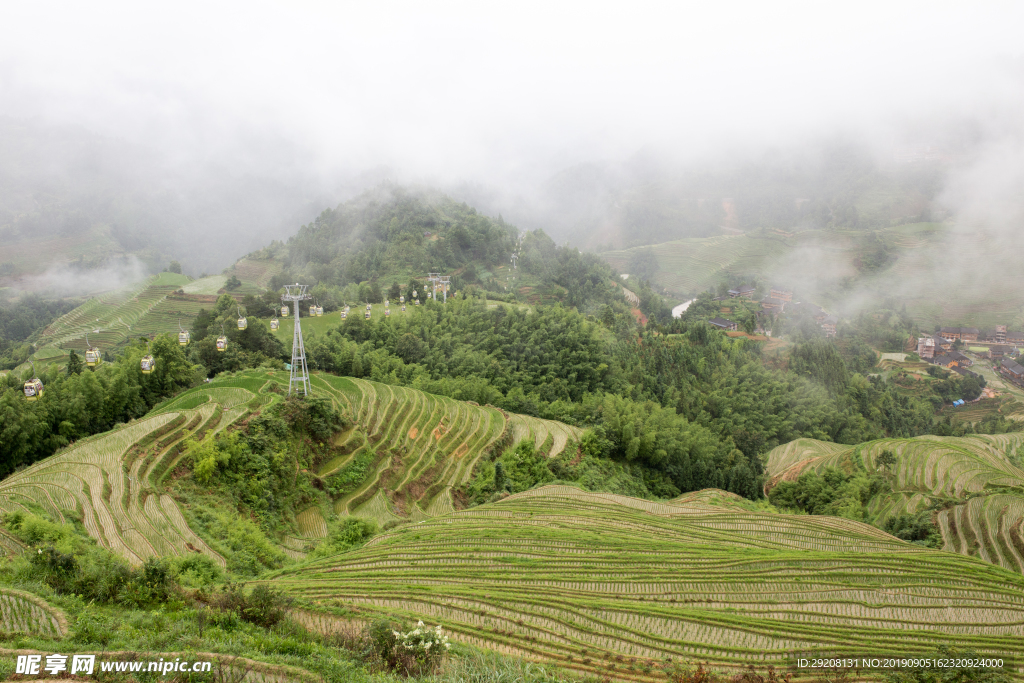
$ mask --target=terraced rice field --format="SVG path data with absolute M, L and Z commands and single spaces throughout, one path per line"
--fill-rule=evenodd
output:
M 221 431 L 253 411 L 282 399 L 281 387 L 287 387 L 288 373 L 249 371 L 219 377 L 212 382 L 186 391 L 156 406 L 146 418 L 89 438 L 0 482 L 0 512 L 34 508 L 61 522 L 73 510 L 82 516 L 85 528 L 98 543 L 138 565 L 148 557 L 204 552 L 223 564 L 225 559 L 190 529 L 165 483 L 181 460 L 186 435 Z M 475 465 L 484 455 L 527 438 L 553 457 L 580 435 L 580 430 L 555 422 L 520 416 L 410 389 L 316 373 L 311 380 L 315 395 L 328 398 L 355 423 L 335 442 L 335 453 L 317 474 L 324 479 L 356 472 L 350 486 L 333 501 L 333 514 L 365 516 L 383 522 L 405 519 L 424 519 L 453 512 L 452 488 L 469 482 Z M 294 534 L 278 540 L 284 553 L 298 559 L 307 545 L 327 535 L 326 508 L 311 507 L 296 514 Z M 16 540 L 0 534 L 0 555 L 22 551 Z
M 181 555 L 193 552 L 204 552 L 223 564 L 224 559 L 188 528 L 174 500 L 159 488 L 159 481 L 178 452 L 177 446 L 186 428 L 201 429 L 211 423 L 216 413 L 214 405 L 195 411 L 168 412 L 143 419 L 81 442 L 0 482 L 0 511 L 41 509 L 53 520 L 67 521 L 67 513 L 77 511 L 88 533 L 100 544 L 135 564 L 141 564 L 147 557 Z
M 133 287 L 103 294 L 90 300 L 56 320 L 44 330 L 39 339 L 39 345 L 63 350 L 72 349 L 83 351 L 86 347 L 86 332 L 92 345 L 108 349 L 123 343 L 130 337 L 178 331 L 178 321 L 187 326 L 201 308 L 212 308 L 216 298 L 175 294 L 188 281 L 186 277 L 170 273 L 163 273 Z
M 261 260 L 257 259 L 243 258 L 234 264 L 230 272 L 243 282 L 251 283 L 262 289 L 268 288 L 273 277 L 281 272 L 283 268 L 282 262 L 272 259 Z
M 61 610 L 51 605 L 41 598 L 27 592 L 6 588 L 0 588 L 0 633 L 19 633 L 32 634 L 58 638 L 65 636 L 68 631 L 67 619 Z
M 974 559 L 904 543 L 868 525 L 836 518 L 786 515 L 741 510 L 722 492 L 701 492 L 663 503 L 581 491 L 567 486 L 545 486 L 494 503 L 397 528 L 378 537 L 364 547 L 273 575 L 269 581 L 302 600 L 302 610 L 323 616 L 304 620 L 310 627 L 330 631 L 345 620 L 364 621 L 383 614 L 444 625 L 456 639 L 509 654 L 551 662 L 580 673 L 629 680 L 664 680 L 663 663 L 668 658 L 706 661 L 719 666 L 785 664 L 790 653 L 815 649 L 834 654 L 875 651 L 930 652 L 939 644 L 955 644 L 990 653 L 1024 653 L 1024 576 Z
M 890 473 L 894 493 L 877 495 L 869 505 L 872 521 L 880 524 L 893 515 L 918 512 L 938 503 L 942 506 L 934 518 L 941 532 L 946 550 L 976 557 L 1019 573 L 1024 572 L 1024 472 L 1009 456 L 1024 453 L 1024 435 L 1017 433 L 958 438 L 926 436 L 909 439 L 884 439 L 854 446 L 844 446 L 807 439 L 798 440 L 774 449 L 768 457 L 769 488 L 780 480 L 794 480 L 803 472 L 834 467 L 846 470 L 859 463 L 870 472 L 886 471 L 876 465 L 877 456 L 885 450 L 892 450 L 899 460 Z
M 352 417 L 358 426 L 342 445 L 342 456 L 328 464 L 324 474 L 341 472 L 359 453 L 372 461 L 369 476 L 362 484 L 334 502 L 336 513 L 362 515 L 383 522 L 404 518 L 420 519 L 452 511 L 451 489 L 468 482 L 479 459 L 489 451 L 528 439 L 554 456 L 580 435 L 580 430 L 555 422 L 517 415 L 510 416 L 491 406 L 480 406 L 414 390 L 357 379 L 318 375 L 313 378 L 313 388 L 331 396 L 338 407 Z

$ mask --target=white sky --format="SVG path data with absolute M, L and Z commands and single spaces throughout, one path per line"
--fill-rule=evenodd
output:
M 939 113 L 952 116 L 1019 104 L 1024 62 L 1024 2 L 702 2 L 303 2 L 164 2 L 162 10 L 141 2 L 4 2 L 0 7 L 0 113 L 78 123 L 98 131 L 190 154 L 211 154 L 249 140 L 279 139 L 316 152 L 322 165 L 350 170 L 385 165 L 447 179 L 496 178 L 598 158 L 623 157 L 642 147 L 685 154 L 722 144 L 771 143 L 839 129 L 880 130 Z

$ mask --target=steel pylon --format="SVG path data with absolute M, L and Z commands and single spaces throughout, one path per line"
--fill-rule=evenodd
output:
M 293 344 L 292 349 L 289 388 L 289 396 L 291 396 L 294 387 L 297 396 L 298 392 L 297 385 L 301 386 L 303 396 L 309 396 L 311 392 L 308 369 L 304 349 L 304 344 L 301 330 L 299 302 L 311 297 L 306 293 L 307 285 L 294 284 L 296 285 L 285 285 L 286 292 L 281 301 L 292 302 L 294 310 Z

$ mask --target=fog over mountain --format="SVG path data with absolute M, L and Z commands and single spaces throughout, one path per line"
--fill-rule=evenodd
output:
M 153 261 L 179 257 L 190 274 L 217 270 L 272 239 L 286 237 L 319 211 L 384 181 L 437 187 L 507 220 L 586 247 L 627 246 L 795 220 L 762 207 L 818 200 L 832 216 L 852 181 L 875 172 L 899 175 L 908 163 L 916 169 L 911 200 L 889 212 L 946 211 L 1003 244 L 1012 240 L 1020 218 L 1019 178 L 1024 168 L 1020 29 L 1024 8 L 1013 4 L 856 3 L 842 8 L 820 3 L 637 3 L 626 7 L 585 3 L 467 3 L 275 4 L 179 3 L 159 10 L 129 2 L 7 4 L 0 12 L 0 109 L 3 147 L 0 240 L 9 255 L 27 236 L 95 233 L 95 239 Z

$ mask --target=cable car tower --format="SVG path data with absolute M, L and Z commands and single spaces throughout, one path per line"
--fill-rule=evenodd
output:
M 447 292 L 450 286 L 450 276 L 438 276 L 438 284 L 440 284 L 443 295 L 443 303 L 446 303 L 447 296 Z M 436 299 L 436 293 L 435 295 L 435 301 Z
M 290 397 L 294 386 L 297 394 L 300 385 L 304 396 L 309 396 L 311 391 L 300 321 L 299 302 L 310 298 L 307 292 L 307 285 L 296 284 L 292 285 L 285 285 L 286 293 L 282 297 L 282 302 L 292 302 L 294 309 L 294 317 L 293 340 L 289 389 Z M 288 308 L 286 304 L 283 308 Z
M 440 279 L 440 273 L 434 272 L 429 272 L 427 279 L 430 283 L 430 286 L 432 291 L 432 295 L 427 297 L 436 301 L 437 285 Z

